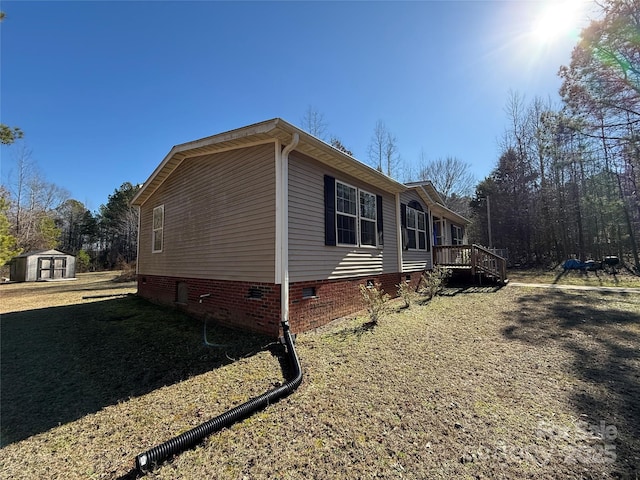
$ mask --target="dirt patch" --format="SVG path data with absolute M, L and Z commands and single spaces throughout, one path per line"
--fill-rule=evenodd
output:
M 149 478 L 217 479 L 468 478 L 637 478 L 640 461 L 640 300 L 634 295 L 507 288 L 503 289 L 454 289 L 424 305 L 415 305 L 384 317 L 375 328 L 365 328 L 368 318 L 343 319 L 318 331 L 297 336 L 297 348 L 306 378 L 296 393 L 207 440 L 160 467 Z M 135 455 L 221 413 L 283 381 L 276 347 L 252 349 L 250 339 L 221 332 L 216 344 L 240 338 L 238 348 L 205 349 L 201 345 L 201 323 L 153 306 L 137 298 L 95 301 L 109 308 L 94 312 L 112 321 L 84 322 L 87 336 L 94 330 L 103 341 L 84 344 L 69 357 L 59 353 L 55 362 L 66 361 L 66 371 L 49 377 L 49 386 L 35 403 L 28 403 L 24 387 L 30 379 L 16 374 L 11 397 L 2 401 L 3 428 L 11 428 L 30 415 L 46 415 L 68 391 L 91 392 L 92 379 L 100 386 L 120 381 L 130 389 L 140 381 L 147 387 L 124 394 L 114 386 L 97 388 L 91 402 L 72 404 L 59 424 L 43 424 L 0 449 L 0 468 L 9 478 L 116 478 L 130 471 Z M 22 322 L 28 330 L 5 333 L 5 315 L 2 319 L 2 379 L 16 364 L 4 352 L 25 341 L 24 332 L 45 329 L 46 317 L 32 311 L 10 318 L 9 329 Z M 28 347 L 35 361 L 47 363 L 52 335 L 68 327 L 69 315 L 60 315 Z M 99 359 L 87 370 L 81 370 L 91 357 Z M 107 360 L 124 355 L 123 361 Z

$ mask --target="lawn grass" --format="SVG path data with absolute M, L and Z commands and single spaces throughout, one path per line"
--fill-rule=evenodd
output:
M 509 287 L 501 289 L 456 289 L 425 304 L 391 312 L 373 328 L 365 328 L 367 317 L 346 318 L 313 332 L 297 335 L 297 348 L 305 375 L 303 385 L 292 395 L 228 429 L 223 430 L 149 474 L 148 478 L 160 479 L 463 478 L 637 478 L 640 461 L 640 298 L 631 294 L 538 290 Z M 2 315 L 2 448 L 0 452 L 0 470 L 5 478 L 119 478 L 131 470 L 134 456 L 282 382 L 279 347 L 267 339 L 218 328 L 209 328 L 209 339 L 227 346 L 213 349 L 202 346 L 202 323 L 172 310 L 162 309 L 133 296 L 112 299 L 92 300 L 40 310 L 16 311 Z

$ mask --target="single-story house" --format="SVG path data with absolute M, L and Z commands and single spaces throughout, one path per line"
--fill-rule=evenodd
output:
M 48 250 L 32 251 L 14 257 L 10 262 L 10 281 L 35 281 L 56 280 L 71 279 L 75 278 L 75 256 L 53 249 Z
M 193 314 L 213 318 L 221 323 L 277 336 L 281 320 L 288 320 L 294 332 L 305 331 L 364 308 L 358 286 L 379 282 L 387 293 L 395 296 L 399 282 L 419 283 L 422 272 L 432 268 L 434 245 L 464 244 L 467 220 L 447 208 L 430 181 L 404 185 L 283 120 L 277 118 L 173 147 L 131 202 L 139 208 L 138 271 L 138 295 L 160 304 L 176 305 Z

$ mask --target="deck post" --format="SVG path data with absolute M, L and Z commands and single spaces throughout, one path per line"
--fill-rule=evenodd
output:
M 475 276 L 477 264 L 477 257 L 478 259 L 477 250 L 474 244 L 471 247 L 471 270 L 472 276 Z

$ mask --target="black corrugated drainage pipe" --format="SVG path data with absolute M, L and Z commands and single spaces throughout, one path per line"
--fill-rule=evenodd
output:
M 287 353 L 293 370 L 291 379 L 280 386 L 262 394 L 224 413 L 141 454 L 136 457 L 136 470 L 140 473 L 146 473 L 171 456 L 194 446 L 207 436 L 226 427 L 230 426 L 236 422 L 247 417 L 255 412 L 260 410 L 293 392 L 302 382 L 303 377 L 301 368 L 288 322 L 282 322 L 283 332 Z

